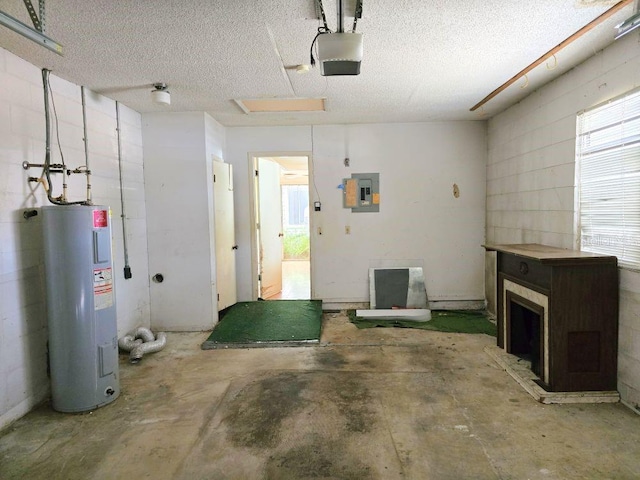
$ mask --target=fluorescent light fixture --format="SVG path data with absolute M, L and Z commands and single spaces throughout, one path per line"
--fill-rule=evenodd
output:
M 0 24 L 29 39 L 62 56 L 62 46 L 58 43 L 45 35 L 1 11 L 0 12 Z
M 246 113 L 283 112 L 302 112 L 325 111 L 325 98 L 269 98 L 267 99 L 249 99 L 235 100 L 239 107 Z
M 616 40 L 629 33 L 639 27 L 640 27 L 640 11 L 634 15 L 630 17 L 622 23 L 616 26 L 618 32 L 614 39 Z

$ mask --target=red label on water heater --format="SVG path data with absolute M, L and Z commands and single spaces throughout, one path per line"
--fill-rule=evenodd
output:
M 98 228 L 107 227 L 108 225 L 108 211 L 106 210 L 94 210 L 93 213 L 93 226 Z

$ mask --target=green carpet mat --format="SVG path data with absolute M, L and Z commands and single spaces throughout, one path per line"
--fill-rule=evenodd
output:
M 202 349 L 259 347 L 270 346 L 281 346 L 298 345 L 310 343 L 318 343 L 320 338 L 322 318 L 322 302 L 318 300 L 273 300 L 271 301 L 239 302 L 229 308 L 214 329 L 209 337 L 202 345 Z
M 469 311 L 449 310 L 431 311 L 432 319 L 427 322 L 420 322 L 401 320 L 382 320 L 366 319 L 356 316 L 356 310 L 348 310 L 349 320 L 361 329 L 375 327 L 390 327 L 413 328 L 445 332 L 460 333 L 482 333 L 497 337 L 497 329 L 496 325 L 489 321 L 485 312 L 481 311 Z

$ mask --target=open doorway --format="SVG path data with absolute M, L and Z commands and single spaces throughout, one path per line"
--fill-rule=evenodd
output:
M 311 261 L 310 234 L 309 155 L 291 154 L 281 155 L 261 155 L 251 157 L 254 177 L 253 185 L 254 243 L 253 250 L 254 290 L 256 297 L 266 300 L 285 299 L 311 299 L 310 265 Z

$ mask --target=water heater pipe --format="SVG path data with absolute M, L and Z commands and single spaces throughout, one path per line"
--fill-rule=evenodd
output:
M 64 193 L 61 197 L 53 198 L 53 189 L 50 175 L 52 171 L 51 168 L 51 126 L 50 103 L 50 96 L 49 98 L 50 86 L 49 80 L 50 74 L 50 70 L 46 69 L 42 69 L 42 75 L 44 94 L 45 131 L 45 160 L 43 166 L 43 173 L 46 179 L 46 185 L 45 189 L 49 202 L 56 205 L 72 205 L 83 204 L 87 203 L 83 201 L 73 202 L 67 202 Z M 65 174 L 65 165 L 62 163 L 62 173 Z
M 49 90 L 48 88 L 50 71 L 46 69 L 42 69 L 42 74 L 44 93 L 45 130 L 45 159 L 43 169 L 48 185 L 47 192 L 47 197 L 51 203 L 60 203 L 52 198 L 51 188 L 50 173 L 49 171 L 51 162 L 51 125 L 49 105 Z
M 129 279 L 132 277 L 131 268 L 129 264 L 128 249 L 126 227 L 126 220 L 124 196 L 122 173 L 122 157 L 121 132 L 119 102 L 115 101 L 116 113 L 116 127 L 118 151 L 119 186 L 120 188 L 121 214 L 123 237 L 124 263 L 124 278 Z
M 85 158 L 86 176 L 87 186 L 86 184 L 87 193 L 86 191 L 87 197 L 86 204 L 91 206 L 92 202 L 91 181 L 91 172 L 89 164 L 88 140 L 87 129 L 86 106 L 85 94 L 85 90 L 84 86 L 81 86 L 82 113 L 83 119 L 83 128 L 84 142 Z

